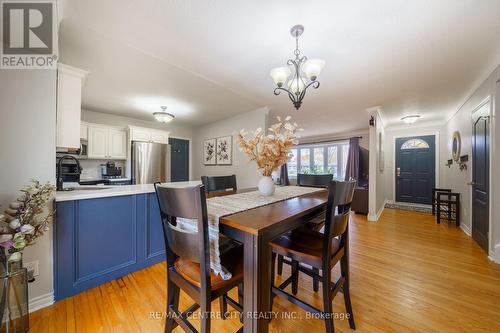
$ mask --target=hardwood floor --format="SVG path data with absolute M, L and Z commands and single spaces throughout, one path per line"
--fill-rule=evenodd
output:
M 378 222 L 367 222 L 364 216 L 354 215 L 350 225 L 351 241 L 351 294 L 356 324 L 358 332 L 500 332 L 500 266 L 490 262 L 479 246 L 454 225 L 445 223 L 437 225 L 430 214 L 386 209 Z M 162 313 L 166 304 L 165 265 L 161 263 L 64 300 L 31 314 L 31 332 L 163 332 L 164 319 L 152 318 L 152 313 Z M 270 332 L 324 332 L 324 323 L 318 319 L 305 319 L 305 311 L 277 297 L 272 311 L 292 311 L 297 317 L 286 319 L 279 318 L 271 322 Z M 321 304 L 321 293 L 312 293 L 312 279 L 301 275 L 299 296 L 320 308 Z M 212 321 L 212 332 L 235 332 L 241 325 L 235 317 L 227 320 L 216 319 Z M 350 332 L 348 320 L 335 320 L 336 332 Z M 334 308 L 339 314 L 345 311 L 342 295 L 338 295 L 334 301 Z M 181 308 L 187 308 L 192 302 L 185 294 L 181 294 Z M 214 302 L 211 309 L 218 311 L 218 303 Z M 290 273 L 285 266 L 284 278 Z M 193 320 L 194 325 L 198 328 L 197 321 Z M 179 327 L 175 332 L 183 332 Z M 237 297 L 234 290 L 232 296 Z

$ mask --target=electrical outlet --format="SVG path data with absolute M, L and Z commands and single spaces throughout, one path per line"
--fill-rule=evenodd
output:
M 35 277 L 39 275 L 39 262 L 37 259 L 36 261 L 28 262 L 23 265 L 28 271 L 33 271 L 33 277 Z

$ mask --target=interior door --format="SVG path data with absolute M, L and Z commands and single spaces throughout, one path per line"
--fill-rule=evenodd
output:
M 489 215 L 489 170 L 490 158 L 489 154 L 490 150 L 490 101 L 480 107 L 473 115 L 472 152 L 472 238 L 488 253 Z
M 403 202 L 425 204 L 431 204 L 431 196 L 432 190 L 435 186 L 435 136 L 431 135 L 427 136 L 421 136 L 401 138 L 397 138 L 395 147 L 396 151 L 396 201 Z
M 179 139 L 173 138 L 169 138 L 169 143 L 171 146 L 171 182 L 184 181 L 189 181 L 189 140 Z

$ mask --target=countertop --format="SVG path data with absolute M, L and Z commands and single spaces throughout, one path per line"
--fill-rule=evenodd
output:
M 101 198 L 117 196 L 130 195 L 155 192 L 153 184 L 138 184 L 140 185 L 135 185 L 107 186 L 109 185 L 101 186 L 80 186 L 91 189 L 80 190 L 76 189 L 72 191 L 64 191 L 56 192 L 55 197 L 55 202 L 89 199 Z M 184 187 L 195 186 L 201 184 L 201 181 L 186 181 L 184 182 L 162 183 L 163 186 L 176 187 Z M 99 187 L 99 190 L 94 188 Z

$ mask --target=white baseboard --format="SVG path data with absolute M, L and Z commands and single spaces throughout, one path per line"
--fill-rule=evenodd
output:
M 54 296 L 53 292 L 35 297 L 29 300 L 29 311 L 30 313 L 48 306 L 52 305 L 54 302 Z
M 368 214 L 367 219 L 368 221 L 377 222 L 380 217 L 384 209 L 386 204 L 389 201 L 385 200 L 382 206 L 378 212 L 376 213 L 378 214 Z
M 494 249 L 490 252 L 489 259 L 494 262 L 500 264 L 500 244 L 496 244 L 494 247 Z
M 471 236 L 471 232 L 470 227 L 464 224 L 460 224 L 460 227 L 464 232 L 467 236 Z

